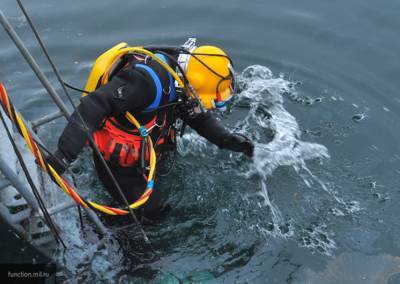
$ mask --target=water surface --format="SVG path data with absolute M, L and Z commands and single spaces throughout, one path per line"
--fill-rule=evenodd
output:
M 114 236 L 102 246 L 98 246 L 97 237 L 89 224 L 81 234 L 75 211 L 60 217 L 71 250 L 57 253 L 57 258 L 76 274 L 78 280 L 136 282 L 160 281 L 176 283 L 183 279 L 201 282 L 211 279 L 217 283 L 396 283 L 400 280 L 399 210 L 400 152 L 399 117 L 400 105 L 399 60 L 400 40 L 398 36 L 400 2 L 393 0 L 381 2 L 360 0 L 342 1 L 209 1 L 192 2 L 184 1 L 59 1 L 39 0 L 34 3 L 25 2 L 65 80 L 83 88 L 94 59 L 107 48 L 122 41 L 135 45 L 156 44 L 179 45 L 189 37 L 197 37 L 200 43 L 219 45 L 229 53 L 235 62 L 242 91 L 232 102 L 228 112 L 220 116 L 224 124 L 257 140 L 255 159 L 217 149 L 189 131 L 179 143 L 179 154 L 175 171 L 161 182 L 160 190 L 166 191 L 174 208 L 159 225 L 145 228 L 160 254 L 156 257 L 147 252 L 136 229 L 115 232 Z M 17 107 L 29 120 L 57 110 L 4 32 L 0 32 L 0 75 Z M 53 76 L 14 1 L 2 0 L 0 7 L 7 15 L 21 37 L 59 90 Z M 84 154 L 75 167 L 83 192 L 103 200 L 108 200 L 93 173 L 90 162 Z M 42 128 L 40 134 L 52 150 L 66 121 L 61 119 Z M 80 94 L 73 93 L 74 99 L 78 102 Z

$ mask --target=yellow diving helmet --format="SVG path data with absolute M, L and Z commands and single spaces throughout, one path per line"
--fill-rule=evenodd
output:
M 226 102 L 231 96 L 234 89 L 234 74 L 231 60 L 223 50 L 214 46 L 205 46 L 195 47 L 195 41 L 183 46 L 183 52 L 178 59 L 179 64 L 185 73 L 187 79 L 196 92 L 203 105 L 207 109 L 211 109 L 215 108 L 220 109 L 224 108 Z

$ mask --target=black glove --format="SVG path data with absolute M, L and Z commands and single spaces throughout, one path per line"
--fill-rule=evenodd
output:
M 61 152 L 62 151 L 58 150 L 52 155 L 47 155 L 45 158 L 46 162 L 50 164 L 59 175 L 62 175 L 65 171 L 68 168 L 69 164 L 67 160 Z
M 248 138 L 242 134 L 237 133 L 233 133 L 226 143 L 226 148 L 232 150 L 232 151 L 241 152 L 250 157 L 252 157 L 254 153 L 254 145 L 252 141 Z

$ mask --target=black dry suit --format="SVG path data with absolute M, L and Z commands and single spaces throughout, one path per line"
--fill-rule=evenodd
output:
M 174 148 L 174 138 L 171 134 L 172 128 L 177 118 L 181 119 L 199 134 L 220 148 L 249 153 L 249 146 L 252 150 L 252 143 L 244 144 L 242 139 L 236 134 L 231 133 L 222 126 L 217 119 L 208 112 L 202 112 L 196 113 L 179 105 L 172 107 L 162 107 L 178 100 L 172 76 L 157 62 L 148 57 L 145 58 L 134 56 L 112 77 L 110 81 L 82 99 L 78 109 L 86 123 L 92 135 L 104 131 L 106 123 L 111 124 L 120 131 L 133 134 L 137 131 L 124 115 L 128 110 L 143 125 L 150 124 L 155 125 L 150 133 L 152 139 L 156 145 L 156 152 L 160 152 L 166 148 Z M 115 144 L 106 161 L 119 184 L 129 203 L 136 201 L 143 192 L 146 186 L 146 182 L 139 162 L 131 166 L 122 166 L 118 159 L 123 148 Z M 70 162 L 75 159 L 87 142 L 86 135 L 78 117 L 77 113 L 73 113 L 59 140 L 57 153 Z M 94 163 L 100 179 L 114 199 L 121 202 L 118 192 L 98 157 L 94 156 Z M 160 191 L 155 187 L 149 200 L 142 206 L 143 214 L 150 217 L 158 212 L 163 205 Z M 165 142 L 161 145 L 157 143 L 161 138 Z M 99 147 L 104 157 L 104 151 Z

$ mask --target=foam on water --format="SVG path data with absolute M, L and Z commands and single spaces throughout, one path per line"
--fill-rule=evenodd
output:
M 300 240 L 299 242 L 300 246 L 309 248 L 313 251 L 317 251 L 326 255 L 331 255 L 336 248 L 336 244 L 331 235 L 333 235 L 328 232 L 326 224 L 320 224 L 313 225 L 308 228 L 303 228 L 300 233 Z
M 123 268 L 121 264 L 122 259 L 120 246 L 117 241 L 113 238 L 112 234 L 101 239 L 95 232 L 95 230 L 85 218 L 84 223 L 84 227 L 81 228 L 77 211 L 72 209 L 67 212 L 55 215 L 55 217 L 58 224 L 62 224 L 62 237 L 67 247 L 67 251 L 60 248 L 56 251 L 55 256 L 58 261 L 74 276 L 74 280 L 69 280 L 73 283 L 79 283 L 88 280 L 113 280 Z

